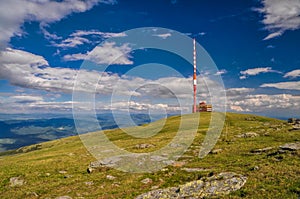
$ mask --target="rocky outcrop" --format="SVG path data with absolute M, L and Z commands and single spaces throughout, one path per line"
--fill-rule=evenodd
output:
M 162 198 L 167 199 L 172 199 L 195 198 L 203 198 L 223 195 L 238 190 L 243 187 L 246 182 L 247 178 L 244 176 L 231 172 L 226 172 L 207 178 L 205 178 L 187 183 L 176 187 L 172 187 L 164 189 L 160 189 L 151 191 L 140 195 L 135 199 L 158 199 Z
M 297 142 L 293 143 L 288 143 L 281 146 L 279 148 L 283 150 L 293 151 L 300 150 L 300 142 Z

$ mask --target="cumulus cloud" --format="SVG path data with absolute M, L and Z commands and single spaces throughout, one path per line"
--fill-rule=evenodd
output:
M 244 70 L 246 71 L 241 71 L 240 74 L 241 74 L 240 79 L 245 79 L 249 76 L 253 76 L 257 75 L 261 73 L 272 73 L 270 72 L 277 73 L 281 73 L 281 72 L 274 70 L 273 71 L 271 67 L 258 67 L 260 68 L 255 68 Z
M 120 46 L 115 46 L 117 45 L 113 42 L 106 42 L 94 48 L 93 51 L 82 54 L 82 53 L 67 55 L 64 56 L 64 60 L 69 61 L 83 60 L 87 60 L 93 62 L 97 64 L 121 64 L 119 65 L 133 64 L 133 62 L 129 59 L 130 57 L 129 53 L 131 52 L 131 47 L 130 49 L 129 44 L 124 44 Z
M 300 104 L 300 96 L 297 96 L 289 94 L 279 94 L 275 95 L 259 94 L 252 94 L 254 95 L 249 95 L 243 96 L 243 98 L 232 100 L 228 100 L 228 107 L 230 107 L 235 111 L 239 111 L 264 112 L 270 110 L 282 109 L 286 109 L 288 111 L 295 111 Z
M 294 81 L 292 82 L 286 82 L 270 83 L 266 83 L 261 85 L 260 87 L 268 87 L 280 89 L 289 90 L 300 90 L 300 81 Z
M 252 88 L 247 88 L 241 87 L 243 88 L 231 88 L 226 90 L 227 102 L 228 111 L 239 112 L 245 112 L 254 113 L 265 114 L 287 117 L 291 116 L 291 113 L 298 112 L 300 111 L 299 107 L 300 107 L 300 95 L 284 94 L 256 94 L 256 89 Z
M 118 3 L 114 0 L 89 0 L 85 1 L 77 0 L 67 0 L 59 1 L 45 0 L 41 1 L 33 0 L 25 0 L 21 1 L 17 0 L 12 0 L 8 1 L 0 1 L 0 22 L 1 20 L 0 29 L 0 45 L 3 49 L 8 41 L 9 42 L 10 38 L 16 35 L 22 35 L 23 33 L 20 28 L 25 21 L 36 21 L 40 23 L 45 25 L 53 22 L 58 21 L 70 14 L 75 13 L 84 12 L 90 9 L 100 3 L 111 4 Z
M 294 70 L 289 72 L 284 75 L 284 78 L 295 78 L 300 77 L 300 69 L 296 69 L 298 70 Z
M 269 31 L 270 33 L 269 35 L 264 38 L 264 40 L 266 40 L 281 36 L 285 31 L 290 30 L 295 30 L 300 28 L 300 1 L 298 0 L 263 0 L 262 3 L 264 5 L 260 8 L 255 9 L 255 10 L 264 15 L 264 20 L 263 18 L 262 22 L 265 26 L 265 29 Z

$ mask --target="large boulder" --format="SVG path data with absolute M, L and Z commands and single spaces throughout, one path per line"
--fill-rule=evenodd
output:
M 199 198 L 214 197 L 226 194 L 238 190 L 243 187 L 246 182 L 247 178 L 244 176 L 231 172 L 225 172 L 211 177 L 189 182 L 185 184 L 181 185 L 177 187 L 170 187 L 170 188 L 154 190 L 140 195 L 135 199 L 158 199 L 162 198 L 167 199 L 172 199 L 195 198 Z

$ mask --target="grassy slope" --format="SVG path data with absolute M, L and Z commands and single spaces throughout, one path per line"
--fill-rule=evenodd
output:
M 183 167 L 198 167 L 208 169 L 204 171 L 189 173 L 176 166 L 167 166 L 168 169 L 153 173 L 139 174 L 126 173 L 110 168 L 106 168 L 90 174 L 85 171 L 90 162 L 95 160 L 87 151 L 81 142 L 80 138 L 76 136 L 44 143 L 37 147 L 42 149 L 30 151 L 36 146 L 30 146 L 26 148 L 29 152 L 5 156 L 0 156 L 0 198 L 38 198 L 36 194 L 41 198 L 53 198 L 64 195 L 68 195 L 74 198 L 131 198 L 149 190 L 154 186 L 161 188 L 181 184 L 220 172 L 231 171 L 248 176 L 248 181 L 242 189 L 223 198 L 297 198 L 300 194 L 300 152 L 280 154 L 271 154 L 277 151 L 277 147 L 285 143 L 300 141 L 300 131 L 287 131 L 291 128 L 282 121 L 258 116 L 227 113 L 226 117 L 227 133 L 224 129 L 214 149 L 224 149 L 220 154 L 209 154 L 203 159 L 197 158 L 200 143 L 202 142 L 209 123 L 210 113 L 203 113 L 197 135 L 192 146 L 179 161 L 187 162 Z M 144 152 L 156 150 L 170 141 L 177 131 L 180 118 L 179 116 L 169 118 L 161 132 L 149 139 L 134 139 L 119 130 L 109 130 L 105 132 L 115 144 L 133 152 Z M 9 178 L 17 176 L 22 177 L 26 183 L 20 187 L 9 187 Z M 257 132 L 260 136 L 253 138 L 236 138 L 235 135 L 246 132 Z M 275 148 L 271 151 L 257 155 L 250 152 L 251 150 L 270 146 Z M 156 147 L 142 150 L 133 147 L 138 143 L 153 143 Z M 139 181 L 148 177 L 154 181 L 150 184 L 144 184 Z M 106 175 L 112 175 L 117 178 L 113 180 L 106 179 Z M 148 128 L 155 128 L 158 123 L 151 124 Z M 259 166 L 259 170 L 253 170 L 254 166 Z M 66 171 L 66 174 L 62 174 L 58 171 Z M 187 120 L 194 115 L 187 115 Z M 94 182 L 87 186 L 86 182 Z

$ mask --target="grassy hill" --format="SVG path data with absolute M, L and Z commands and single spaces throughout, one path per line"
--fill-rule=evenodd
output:
M 279 146 L 289 143 L 300 141 L 300 131 L 290 131 L 291 127 L 284 121 L 252 115 L 227 113 L 225 122 L 226 126 L 212 152 L 202 159 L 198 158 L 198 154 L 209 124 L 211 113 L 201 113 L 200 125 L 193 143 L 181 158 L 171 165 L 157 172 L 140 174 L 123 172 L 110 168 L 100 168 L 95 172 L 87 173 L 88 164 L 96 160 L 86 149 L 78 136 L 75 136 L 26 147 L 0 155 L 0 198 L 55 198 L 59 196 L 69 196 L 73 198 L 133 198 L 138 195 L 153 189 L 175 186 L 191 181 L 223 172 L 235 172 L 246 176 L 248 180 L 243 188 L 228 195 L 223 196 L 223 198 L 298 198 L 300 194 L 300 151 L 279 151 Z M 168 118 L 159 133 L 149 138 L 135 138 L 125 133 L 120 129 L 106 130 L 105 133 L 114 144 L 129 151 L 138 153 L 154 151 L 168 144 L 176 134 L 181 119 L 188 120 L 196 116 L 196 114 L 182 116 L 175 116 Z M 141 127 L 131 127 L 127 129 L 131 132 L 150 129 L 156 129 L 165 121 L 161 120 Z M 23 180 L 25 184 L 18 186 L 11 186 L 10 179 L 14 177 Z M 200 168 L 198 172 L 188 172 L 182 168 Z M 136 148 L 140 144 L 149 144 L 150 148 Z M 248 132 L 257 134 L 251 138 L 244 135 Z M 152 180 L 148 183 L 140 182 L 147 178 Z M 98 133 L 91 133 L 84 136 L 94 136 Z M 257 150 L 272 147 L 265 150 Z

